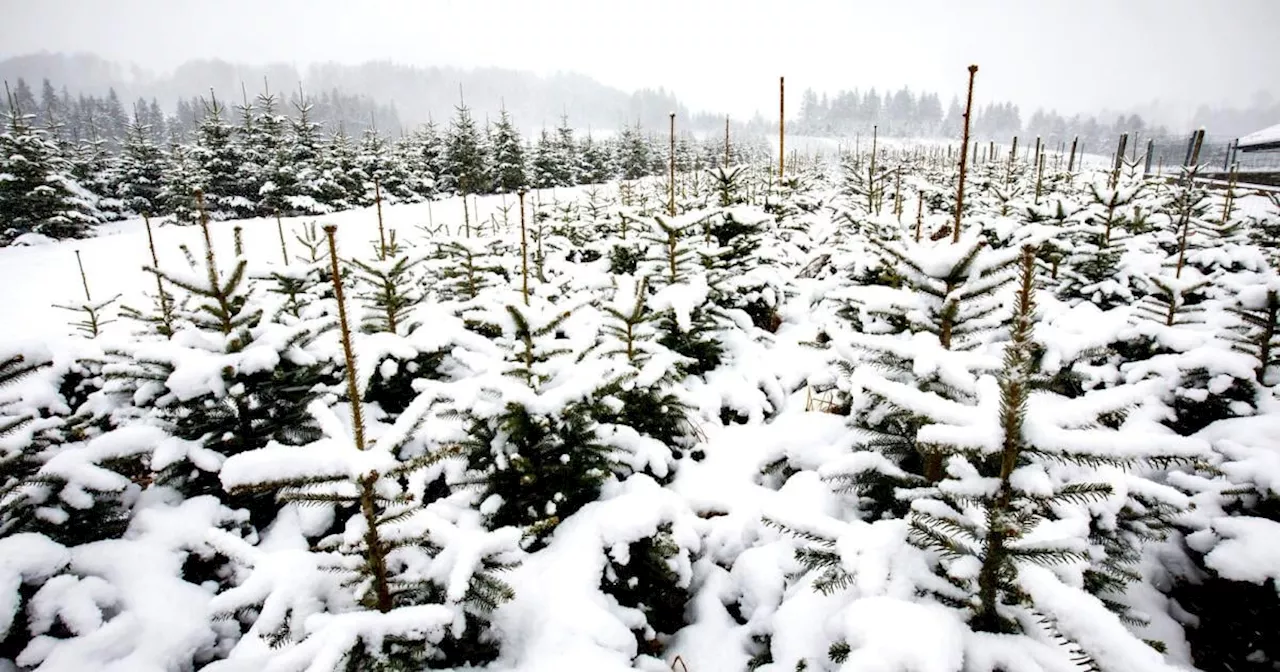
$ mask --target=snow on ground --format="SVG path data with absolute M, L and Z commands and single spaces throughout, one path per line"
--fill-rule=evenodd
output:
M 830 285 L 792 275 L 785 279 L 798 294 L 782 306 L 782 328 L 757 340 L 728 343 L 736 361 L 685 385 L 700 414 L 702 461 L 684 460 L 669 487 L 642 473 L 608 486 L 602 497 L 566 519 L 544 549 L 530 554 L 510 576 L 516 597 L 496 613 L 496 625 L 509 638 L 494 669 L 567 670 L 670 669 L 666 662 L 640 655 L 632 633 L 645 617 L 599 592 L 600 576 L 636 542 L 666 525 L 682 551 L 671 567 L 691 593 L 689 622 L 668 646 L 695 672 L 738 672 L 762 649 L 772 652 L 765 671 L 791 670 L 837 640 L 853 648 L 840 670 L 900 670 L 950 672 L 964 669 L 1065 670 L 1064 657 L 1047 643 L 973 632 L 945 608 L 916 598 L 937 587 L 920 554 L 909 549 L 905 519 L 851 520 L 847 499 L 823 481 L 856 443 L 847 416 L 815 411 L 807 383 L 822 379 L 828 353 L 803 345 L 817 337 L 822 318 L 816 306 Z M 69 343 L 73 315 L 52 305 L 84 298 L 75 253 L 79 251 L 95 300 L 115 296 L 136 305 L 155 287 L 146 229 L 140 219 L 108 225 L 94 238 L 0 249 L 0 342 Z M 1166 670 L 1188 658 L 1181 633 L 1162 612 L 1156 625 L 1170 631 L 1168 658 L 1132 637 L 1116 616 L 1047 569 L 1027 572 L 1025 587 L 1051 614 L 1062 632 L 1092 649 L 1106 669 Z M 1205 527 L 1208 566 L 1233 579 L 1253 582 L 1275 577 L 1276 546 L 1265 541 L 1280 529 L 1273 521 L 1221 516 Z M 94 553 L 72 553 L 25 536 L 0 540 L 0 583 L 12 584 L 64 565 L 98 571 L 122 585 L 120 602 L 127 605 L 148 593 L 134 572 L 121 579 L 93 566 Z M 832 539 L 837 561 L 856 570 L 857 582 L 846 595 L 820 595 L 811 579 L 797 580 L 795 555 L 802 541 L 767 524 L 768 520 Z M 304 251 L 294 237 L 312 222 L 337 225 L 341 257 L 368 257 L 379 234 L 377 209 L 371 207 L 321 216 L 283 219 L 285 243 L 292 257 Z M 445 224 L 455 236 L 463 233 L 464 200 L 383 206 L 383 225 L 401 238 L 425 239 L 430 228 Z M 1231 442 L 1267 428 L 1201 437 L 1233 460 L 1223 465 L 1223 472 L 1260 483 L 1274 474 L 1272 445 Z M 240 226 L 249 262 L 277 262 L 281 255 L 281 236 L 273 219 L 212 222 L 209 231 L 218 249 L 230 251 L 235 227 Z M 173 626 L 153 617 L 132 634 L 142 653 L 212 637 L 201 617 Z M 180 244 L 199 255 L 203 244 L 199 227 L 154 226 L 155 247 L 162 267 L 184 268 Z M 491 218 L 518 226 L 520 212 L 515 197 L 487 196 L 465 200 L 471 226 L 492 237 Z M 793 260 L 796 272 L 811 258 L 840 244 L 825 211 L 802 231 L 814 244 Z M 851 146 L 849 139 L 787 138 L 798 153 L 832 155 Z M 53 614 L 63 593 L 84 598 L 98 588 L 65 581 L 47 590 L 37 607 Z M 530 193 L 526 217 L 561 200 L 582 197 L 587 187 Z M 161 567 L 185 541 L 161 539 L 138 562 Z M 197 614 L 211 598 L 190 586 L 178 597 Z M 1267 202 L 1257 196 L 1240 199 L 1238 215 L 1263 214 Z M 237 479 L 237 468 L 260 466 L 241 457 L 221 472 L 224 484 Z M 201 501 L 192 500 L 166 516 L 198 518 Z M 723 407 L 738 410 L 746 425 L 714 422 Z M 1115 329 L 1092 322 L 1091 331 L 1119 331 L 1129 315 L 1120 307 Z M 122 544 L 111 541 L 93 549 L 109 560 Z M 1164 609 L 1164 598 L 1153 589 L 1143 602 Z M 1069 325 L 1049 319 L 1043 331 L 1061 334 Z M 172 521 L 151 513 L 148 525 L 162 530 Z M 954 434 L 963 419 L 932 427 Z M 125 337 L 120 323 L 108 329 L 108 339 Z M 1087 165 L 1106 165 L 1107 157 L 1088 155 Z M 915 631 L 929 633 L 927 643 L 903 635 Z M 265 450 L 252 459 L 264 461 L 277 455 Z M 963 406 L 967 415 L 986 412 L 977 406 Z M 165 639 L 168 624 L 183 637 Z
M 121 303 L 138 302 L 144 292 L 155 292 L 155 277 L 142 269 L 152 264 L 144 222 L 140 218 L 103 225 L 96 237 L 46 244 L 0 248 L 0 336 L 5 340 L 57 340 L 71 332 L 68 324 L 75 315 L 52 304 L 78 301 L 84 298 L 75 252 L 79 250 L 95 301 L 121 294 Z M 366 255 L 378 235 L 376 208 L 368 207 L 326 215 L 281 219 L 291 257 L 305 252 L 294 237 L 310 222 L 337 224 L 340 256 Z M 425 203 L 382 206 L 384 225 L 402 237 L 420 238 L 427 235 L 420 227 L 445 224 L 461 233 L 464 221 L 461 197 Z M 231 251 L 234 227 L 242 226 L 245 251 L 250 262 L 281 261 L 280 239 L 275 220 L 258 218 L 209 223 L 216 248 Z M 204 248 L 199 228 L 151 222 L 157 256 L 162 268 L 186 268 L 179 246 L 185 244 L 198 256 Z M 519 207 L 515 196 L 468 197 L 467 206 L 473 227 L 478 219 L 487 226 L 491 216 L 502 220 L 504 203 L 513 226 L 518 225 Z M 548 208 L 557 199 L 575 198 L 583 187 L 529 192 L 529 211 L 535 199 Z

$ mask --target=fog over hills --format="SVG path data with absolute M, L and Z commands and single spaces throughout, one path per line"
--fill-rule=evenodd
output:
M 627 92 L 573 72 L 542 76 L 527 72 L 497 68 L 414 67 L 379 61 L 353 65 L 322 63 L 301 67 L 284 63 L 249 65 L 216 60 L 191 60 L 164 74 L 103 59 L 90 54 L 59 54 L 41 53 L 0 60 L 0 78 L 12 83 L 22 77 L 35 90 L 46 77 L 60 91 L 64 86 L 74 96 L 79 94 L 103 96 L 113 87 L 122 101 L 156 98 L 165 109 L 171 109 L 178 100 L 209 95 L 211 89 L 221 98 L 239 101 L 243 84 L 251 97 L 262 90 L 265 81 L 274 92 L 296 92 L 301 84 L 310 96 L 335 88 L 348 95 L 366 96 L 379 103 L 394 106 L 401 124 L 409 128 L 432 119 L 449 119 L 461 93 L 467 104 L 480 115 L 496 113 L 503 105 L 527 131 L 554 127 L 565 113 L 575 127 L 613 128 L 638 122 L 649 128 L 666 124 L 670 111 L 676 111 L 682 124 L 691 123 L 690 113 L 670 92 L 659 89 Z
M 13 85 L 21 78 L 36 92 L 44 79 L 73 95 L 105 96 L 113 88 L 126 106 L 137 99 L 157 100 L 163 109 L 172 111 L 177 101 L 209 96 L 212 90 L 221 100 L 240 101 L 243 88 L 251 98 L 266 87 L 290 97 L 302 87 L 309 97 L 328 91 L 369 100 L 349 123 L 363 127 L 370 108 L 379 108 L 377 124 L 392 135 L 429 121 L 449 119 L 461 97 L 482 121 L 505 107 L 523 131 L 532 135 L 558 125 L 563 114 L 573 128 L 609 131 L 637 123 L 648 129 L 666 128 L 669 113 L 675 111 L 680 129 L 705 132 L 720 129 L 726 110 L 690 109 L 675 91 L 663 88 L 628 91 L 579 73 L 566 71 L 545 75 L 529 71 L 495 67 L 413 66 L 380 59 L 356 64 L 326 62 L 303 65 L 287 63 L 256 65 L 213 59 L 189 59 L 166 73 L 83 53 L 73 54 L 44 52 L 0 59 L 0 78 Z M 1162 127 L 1174 135 L 1202 126 L 1214 137 L 1231 138 L 1280 122 L 1280 100 L 1260 90 L 1245 105 L 1202 104 L 1191 113 L 1172 114 L 1159 99 L 1123 108 L 1103 108 L 1087 114 L 1108 128 L 1119 118 L 1138 115 L 1146 128 Z M 1040 110 L 1017 101 L 991 101 L 979 96 L 978 104 L 1012 105 L 1019 122 L 986 124 L 982 134 L 1000 137 L 1021 127 L 1028 133 L 1053 133 L 1031 122 Z M 791 88 L 789 79 L 788 118 L 802 117 L 797 131 L 829 135 L 831 126 L 803 119 L 805 88 Z M 777 124 L 775 115 L 757 113 L 750 119 L 734 119 L 734 127 L 767 134 Z M 776 83 L 770 75 L 759 82 L 761 89 L 772 90 Z M 886 105 L 881 122 L 897 122 Z M 928 94 L 909 82 L 903 82 L 915 95 Z M 865 119 L 866 131 L 877 120 Z M 903 128 L 902 124 L 881 125 L 885 128 Z M 898 88 L 880 90 L 887 95 Z M 856 80 L 848 88 L 857 90 Z

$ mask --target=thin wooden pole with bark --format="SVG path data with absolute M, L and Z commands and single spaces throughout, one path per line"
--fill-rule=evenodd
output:
M 527 232 L 525 210 L 525 198 L 526 192 L 523 188 L 518 191 L 520 206 L 521 244 L 522 262 L 522 295 L 525 305 L 529 306 L 528 275 L 528 257 Z
M 730 119 L 728 115 L 726 115 L 725 122 L 725 138 L 724 145 L 725 149 L 724 160 L 724 165 L 727 169 L 730 164 Z
M 380 186 L 380 182 L 378 178 L 374 176 L 376 214 L 378 222 L 380 259 L 386 260 L 387 254 L 387 244 L 383 222 L 382 207 L 382 202 Z
M 974 81 L 978 68 L 977 64 L 968 66 L 969 78 L 966 107 L 964 115 L 963 134 L 962 138 L 959 177 L 957 188 L 957 200 L 953 233 L 953 243 L 959 243 L 961 232 L 961 221 L 963 209 L 967 158 L 970 130 Z
M 356 361 L 345 303 L 345 298 L 336 248 L 336 225 L 326 224 L 324 228 L 330 255 L 330 263 L 331 279 L 338 311 L 341 342 L 347 373 L 347 390 L 351 406 L 352 426 L 357 449 L 362 451 L 366 449 L 365 434 L 365 427 L 358 383 L 356 377 Z
M 1008 165 L 1006 175 L 1006 184 L 1011 183 L 1014 163 L 1016 159 L 1018 144 L 1018 137 L 1015 135 L 1012 140 L 1011 151 L 1009 157 Z
M 274 213 L 277 222 L 277 226 L 283 260 L 285 266 L 289 266 L 289 261 L 286 242 L 279 209 L 275 209 Z
M 675 217 L 676 213 L 675 186 L 675 149 L 676 145 L 675 136 L 675 112 L 669 113 L 670 131 L 669 174 L 669 202 L 668 213 L 671 217 Z
M 779 155 L 779 180 L 781 181 L 785 174 L 785 78 L 780 75 L 779 82 Z
M 920 242 L 922 233 L 924 197 L 924 191 L 918 191 L 918 205 L 915 232 L 915 242 Z
M 163 279 L 159 273 L 155 273 L 157 288 L 157 296 L 161 310 L 162 322 L 166 338 L 171 338 L 173 333 L 171 308 L 168 300 L 168 296 L 163 289 Z M 152 268 L 159 269 L 159 265 L 149 216 L 145 212 L 143 217 L 146 230 L 150 254 L 152 261 Z

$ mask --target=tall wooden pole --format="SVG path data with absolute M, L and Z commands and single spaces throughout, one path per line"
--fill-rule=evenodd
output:
M 676 214 L 675 186 L 675 112 L 669 113 L 670 129 L 670 145 L 669 168 L 669 215 L 674 218 Z
M 898 223 L 901 224 L 903 210 L 901 200 L 901 191 L 902 169 L 900 165 L 896 171 L 895 194 L 895 199 L 894 203 L 897 217 Z
M 1039 205 L 1042 192 L 1042 182 L 1045 159 L 1045 154 L 1041 153 L 1038 157 L 1038 160 L 1036 165 L 1037 173 L 1035 189 L 1035 204 Z
M 877 186 L 875 173 L 878 137 L 878 125 L 873 125 L 873 135 L 869 165 L 868 182 L 868 209 L 874 208 L 877 215 L 879 214 L 879 197 L 880 193 Z
M 465 191 L 461 194 L 461 198 L 464 215 L 464 227 L 465 237 L 469 239 L 470 237 L 469 211 L 466 199 L 466 194 Z
M 375 201 L 379 235 L 379 255 L 380 259 L 385 260 L 387 256 L 387 244 L 383 222 L 381 193 L 380 188 L 380 182 L 378 178 L 374 176 L 375 196 Z M 465 207 L 465 196 L 464 198 L 464 209 Z
M 779 82 L 779 100 L 780 104 L 779 121 L 779 177 L 780 181 L 784 177 L 785 171 L 785 78 L 780 75 Z
M 163 332 L 167 339 L 173 336 L 172 320 L 169 299 L 163 288 L 162 276 L 156 272 L 157 295 L 162 315 Z M 149 215 L 144 211 L 143 217 L 148 240 L 149 249 L 152 261 L 152 268 L 159 269 L 159 265 Z
M 924 195 L 924 191 L 918 191 L 918 205 L 915 229 L 915 242 L 919 243 L 921 239 L 923 219 Z
M 357 449 L 363 451 L 366 446 L 364 433 L 365 429 L 362 414 L 361 398 L 356 377 L 355 356 L 345 305 L 345 300 L 336 248 L 336 225 L 328 224 L 323 227 L 327 240 L 330 257 L 331 280 L 337 305 L 341 339 L 345 364 L 347 388 L 350 401 L 354 437 Z
M 75 250 L 75 253 L 84 291 L 86 303 L 91 303 L 92 301 L 86 274 L 84 270 L 81 258 L 81 254 L 79 250 Z
M 289 259 L 287 250 L 287 246 L 283 230 L 280 213 L 278 207 L 274 212 L 277 223 L 278 234 L 279 236 L 283 261 L 285 266 L 289 266 Z
M 724 144 L 725 148 L 724 163 L 726 169 L 730 164 L 730 119 L 728 115 L 726 115 L 725 122 L 725 139 Z
M 528 257 L 527 234 L 525 207 L 525 198 L 526 190 L 522 187 L 518 192 L 520 208 L 521 242 L 522 264 L 522 295 L 525 305 L 529 306 L 528 273 Z
M 1113 168 L 1109 184 L 1110 188 L 1117 188 L 1124 159 L 1124 153 L 1127 145 L 1128 137 L 1128 132 L 1121 134 L 1118 143 L 1117 150 L 1115 154 Z
M 1012 172 L 1017 153 L 1018 145 L 1018 137 L 1015 135 L 1012 140 L 1012 144 L 1009 159 L 1006 175 L 1006 184 L 1012 181 Z
M 1188 165 L 1193 168 L 1199 164 L 1199 159 L 1205 135 L 1205 129 L 1200 127 L 1193 136 L 1192 149 Z
M 964 114 L 963 135 L 962 139 L 959 176 L 957 190 L 957 200 L 953 233 L 953 243 L 959 243 L 961 231 L 961 219 L 963 211 L 967 156 L 969 141 L 974 81 L 979 67 L 975 64 L 968 67 L 969 79 L 966 105 Z

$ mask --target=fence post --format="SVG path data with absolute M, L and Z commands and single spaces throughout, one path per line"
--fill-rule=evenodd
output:
M 1113 188 L 1117 187 L 1124 158 L 1124 154 L 1128 139 L 1128 133 L 1122 133 L 1118 141 L 1118 145 L 1114 160 L 1113 172 L 1109 184 L 1109 188 Z
M 1149 175 L 1151 170 L 1154 152 L 1154 139 L 1149 139 L 1147 144 L 1144 169 L 1144 176 Z
M 1183 167 L 1187 167 L 1190 165 L 1192 152 L 1195 145 L 1196 138 L 1198 131 L 1193 131 L 1188 141 L 1187 147 L 1184 158 Z
M 1188 167 L 1199 165 L 1201 153 L 1206 132 L 1204 128 L 1201 128 L 1193 134 L 1192 145 L 1192 149 L 1188 164 Z

